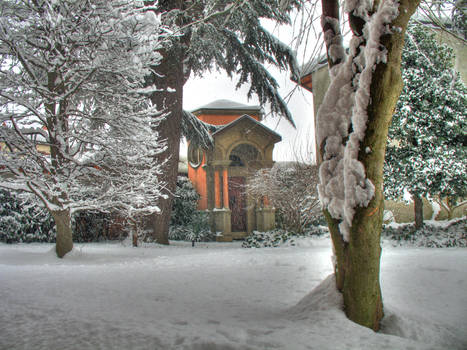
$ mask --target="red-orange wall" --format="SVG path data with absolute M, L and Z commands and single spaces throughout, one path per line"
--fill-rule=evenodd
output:
M 201 114 L 197 116 L 200 120 L 206 123 L 213 125 L 225 125 L 237 119 L 242 115 L 238 114 L 230 115 L 228 114 Z M 251 115 L 251 117 L 259 121 L 259 116 L 257 115 Z
M 207 183 L 206 172 L 203 166 L 205 163 L 205 156 L 203 156 L 203 160 L 200 166 L 196 168 L 191 167 L 190 163 L 188 161 L 188 176 L 194 187 L 197 191 L 200 196 L 198 203 L 198 210 L 204 210 L 208 208 L 207 203 Z

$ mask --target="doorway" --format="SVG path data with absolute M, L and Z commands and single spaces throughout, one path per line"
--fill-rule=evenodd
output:
M 229 177 L 228 180 L 229 202 L 229 207 L 231 211 L 231 232 L 245 232 L 247 228 L 246 221 L 246 209 L 245 186 L 245 177 Z

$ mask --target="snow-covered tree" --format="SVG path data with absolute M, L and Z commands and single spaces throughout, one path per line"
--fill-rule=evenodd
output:
M 412 25 L 407 32 L 402 58 L 402 75 L 404 82 L 404 87 L 397 104 L 396 112 L 390 127 L 385 166 L 385 193 L 392 198 L 398 198 L 405 187 L 411 193 L 415 204 L 416 227 L 420 228 L 423 223 L 422 197 L 427 196 L 443 198 L 448 196 L 451 203 L 467 195 L 467 141 L 466 137 L 467 127 L 467 90 L 458 73 L 453 70 L 453 51 L 447 46 L 437 42 L 433 33 L 422 25 Z
M 161 59 L 157 51 L 161 44 L 161 33 L 165 32 L 155 14 L 136 7 L 134 1 L 82 0 L 0 0 L 0 141 L 2 148 L 0 159 L 2 187 L 30 192 L 36 195 L 50 212 L 55 220 L 57 232 L 56 251 L 60 258 L 72 249 L 72 232 L 70 221 L 72 212 L 86 209 L 113 210 L 128 218 L 157 211 L 156 203 L 161 194 L 162 183 L 158 181 L 161 165 L 150 161 L 165 148 L 150 126 L 163 118 L 147 97 L 155 93 L 156 87 L 144 80 Z
M 332 237 L 335 256 L 335 272 L 337 287 L 343 294 L 345 312 L 349 319 L 375 330 L 379 329 L 383 311 L 379 274 L 381 253 L 380 238 L 384 205 L 383 200 L 383 166 L 388 129 L 402 86 L 400 69 L 405 30 L 409 20 L 419 4 L 419 0 L 385 0 L 373 1 L 361 0 L 345 1 L 345 11 L 347 12 L 352 35 L 347 53 L 343 46 L 343 34 L 338 0 L 322 0 L 322 15 L 321 20 L 327 52 L 331 82 L 318 113 L 318 144 L 321 155 L 319 195 Z
M 268 32 L 261 24 L 261 19 L 269 19 L 281 24 L 290 22 L 289 13 L 301 3 L 297 0 L 284 1 L 274 0 L 235 1 L 231 0 L 166 0 L 156 2 L 147 1 L 161 16 L 163 23 L 169 26 L 177 26 L 176 34 L 170 44 L 161 52 L 164 57 L 163 61 L 155 69 L 153 80 L 157 86 L 166 88 L 167 94 L 154 94 L 152 100 L 158 107 L 170 113 L 166 120 L 161 123 L 157 129 L 161 135 L 167 142 L 167 151 L 160 156 L 168 159 L 164 171 L 164 180 L 167 184 L 167 197 L 159 202 L 162 213 L 153 217 L 153 236 L 159 243 L 168 244 L 168 230 L 173 199 L 176 183 L 181 126 L 184 121 L 183 116 L 188 117 L 182 110 L 183 86 L 191 74 L 202 75 L 206 70 L 217 69 L 225 71 L 230 76 L 238 74 L 238 86 L 250 84 L 249 95 L 256 94 L 261 104 L 269 103 L 272 112 L 284 115 L 288 120 L 292 119 L 285 102 L 280 96 L 277 83 L 268 70 L 267 65 L 272 65 L 283 69 L 290 68 L 295 73 L 297 69 L 294 55 L 291 49 Z

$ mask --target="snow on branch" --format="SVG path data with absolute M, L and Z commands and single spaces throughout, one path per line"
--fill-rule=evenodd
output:
M 350 43 L 350 51 L 346 61 L 331 68 L 330 72 L 331 83 L 318 114 L 318 140 L 323 156 L 323 162 L 320 168 L 320 183 L 318 187 L 320 198 L 323 206 L 328 210 L 332 217 L 341 221 L 339 227 L 344 239 L 348 241 L 355 209 L 360 206 L 367 206 L 374 194 L 374 185 L 366 177 L 365 168 L 358 158 L 361 142 L 364 138 L 368 119 L 367 108 L 370 101 L 370 87 L 375 66 L 381 62 L 386 63 L 386 49 L 381 47 L 380 40 L 381 36 L 389 33 L 388 24 L 394 20 L 398 13 L 398 1 L 387 0 L 382 2 L 375 13 L 369 18 L 364 27 L 363 37 L 353 37 Z M 354 12 L 357 8 L 362 13 L 368 9 L 368 1 L 353 1 L 346 7 Z
M 23 190 L 36 194 L 50 211 L 65 210 L 74 211 L 83 209 L 116 210 L 126 216 L 158 211 L 155 204 L 162 195 L 163 183 L 158 180 L 164 164 L 157 164 L 153 159 L 166 148 L 152 128 L 163 117 L 147 97 L 148 93 L 158 91 L 156 86 L 148 86 L 146 77 L 161 58 L 160 50 L 167 39 L 158 17 L 128 0 L 95 0 L 91 5 L 86 1 L 47 0 L 39 2 L 19 2 L 3 1 L 0 13 L 0 105 L 0 174 L 9 180 L 0 182 L 0 187 Z
M 212 133 L 218 129 L 216 126 L 205 123 L 199 119 L 192 113 L 184 110 L 182 117 L 182 135 L 186 137 L 188 141 L 192 142 L 201 147 L 205 149 L 209 149 L 213 146 L 213 142 Z

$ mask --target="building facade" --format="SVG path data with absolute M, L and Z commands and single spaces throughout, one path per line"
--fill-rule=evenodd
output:
M 243 238 L 254 230 L 265 231 L 274 228 L 275 220 L 274 208 L 270 207 L 267 198 L 252 198 L 245 192 L 245 187 L 248 183 L 248 179 L 260 169 L 272 167 L 273 163 L 272 157 L 274 146 L 282 137 L 261 123 L 263 113 L 260 106 L 249 106 L 226 100 L 217 100 L 192 112 L 203 122 L 218 126 L 217 130 L 212 134 L 215 145 L 210 149 L 203 149 L 194 144 L 188 144 L 188 176 L 200 195 L 198 209 L 210 211 L 212 231 L 217 232 L 218 241 L 229 241 Z

